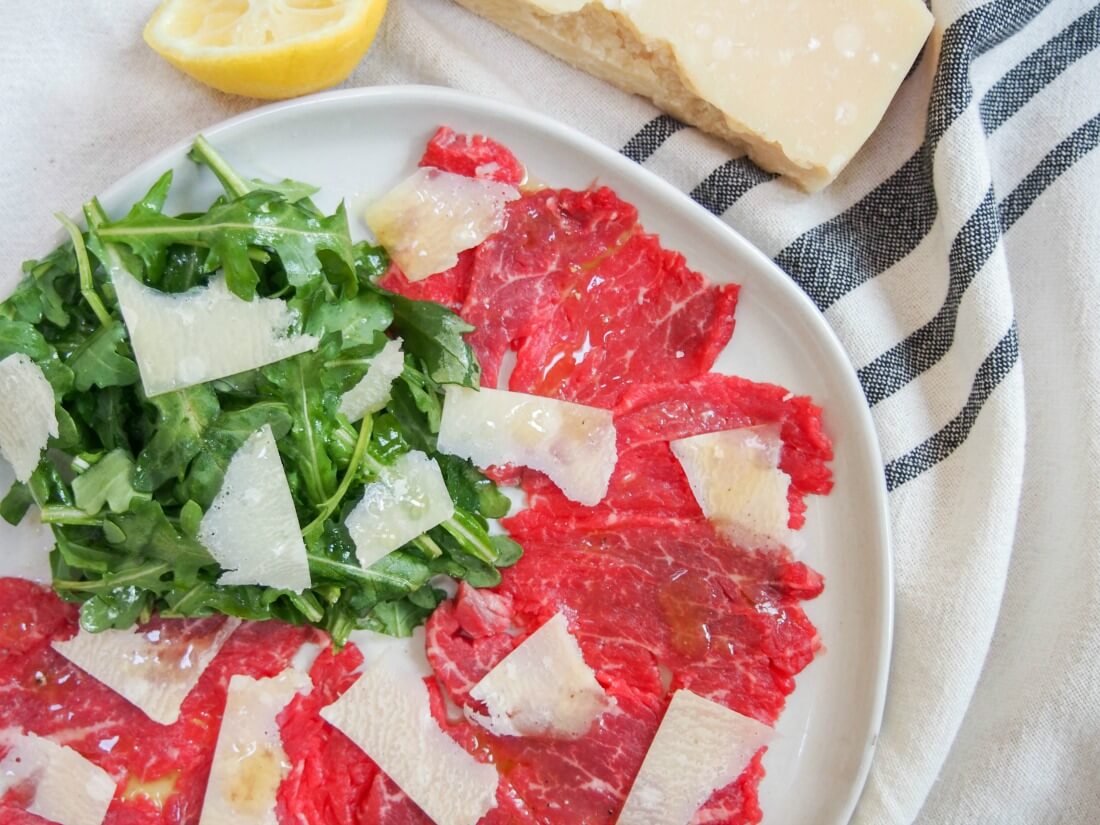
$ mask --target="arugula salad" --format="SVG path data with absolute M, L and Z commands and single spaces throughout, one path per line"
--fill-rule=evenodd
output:
M 325 629 L 339 646 L 355 628 L 407 636 L 445 596 L 439 575 L 491 587 L 522 550 L 506 536 L 490 534 L 489 520 L 506 516 L 510 501 L 473 463 L 436 451 L 445 385 L 479 387 L 480 365 L 462 336 L 473 329 L 442 305 L 403 298 L 377 286 L 389 263 L 383 248 L 352 241 L 344 205 L 327 216 L 310 199 L 317 189 L 295 181 L 267 182 L 243 178 L 200 136 L 189 156 L 217 176 L 225 192 L 204 213 L 169 216 L 163 212 L 173 177 L 168 171 L 123 218 L 113 221 L 95 199 L 84 206 L 85 231 L 59 215 L 72 239 L 42 259 L 24 264 L 25 277 L 0 308 L 0 360 L 19 354 L 37 365 L 52 391 L 57 422 L 47 449 L 25 482 L 17 482 L 0 503 L 0 516 L 15 525 L 35 506 L 57 541 L 50 557 L 55 592 L 80 606 L 80 624 L 88 631 L 128 627 L 152 616 L 185 617 L 214 614 L 312 624 Z M 286 334 L 315 338 L 314 347 L 251 370 L 162 392 L 147 392 L 135 341 L 115 288 L 122 277 L 162 295 L 181 296 L 221 282 L 241 305 L 279 301 L 287 315 Z M 256 432 L 269 427 L 285 473 L 308 562 L 310 586 L 299 592 L 256 584 L 219 584 L 222 569 L 202 539 L 202 524 L 218 496 L 234 456 Z M 435 460 L 454 506 L 450 517 L 367 566 L 361 565 L 346 520 L 370 486 L 413 450 Z M 373 363 L 399 338 L 404 361 L 380 406 L 353 422 L 341 407 L 345 394 L 363 382 Z M 1 398 L 0 404 L 18 406 L 20 398 Z M 172 334 L 146 326 L 143 335 Z

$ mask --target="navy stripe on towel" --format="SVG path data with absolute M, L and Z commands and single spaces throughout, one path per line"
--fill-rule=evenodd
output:
M 667 139 L 687 125 L 668 115 L 660 115 L 649 122 L 625 144 L 621 151 L 625 156 L 638 163 L 643 163 L 656 152 Z
M 870 404 L 877 404 L 916 378 L 943 358 L 954 343 L 958 311 L 965 292 L 995 249 L 1000 237 L 1055 180 L 1100 143 L 1100 114 L 1085 123 L 1054 148 L 998 206 L 991 188 L 954 241 L 949 257 L 950 280 L 945 301 L 932 320 L 857 372 Z
M 891 461 L 885 466 L 885 477 L 888 490 L 893 490 L 917 477 L 948 457 L 966 441 L 982 409 L 994 390 L 1011 371 L 1019 359 L 1019 352 L 1017 328 L 1014 322 L 1009 331 L 986 358 L 978 370 L 966 405 L 953 420 L 909 453 Z

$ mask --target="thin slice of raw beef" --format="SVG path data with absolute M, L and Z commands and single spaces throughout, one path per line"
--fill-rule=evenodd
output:
M 414 300 L 431 301 L 442 304 L 458 314 L 461 310 L 469 289 L 475 253 L 475 249 L 469 249 L 460 253 L 458 263 L 453 267 L 422 280 L 413 282 L 409 281 L 396 264 L 391 264 L 390 268 L 380 281 L 380 286 Z
M 456 174 L 519 186 L 527 179 L 526 168 L 507 147 L 482 135 L 459 134 L 444 125 L 431 138 L 419 163 L 423 167 L 433 167 Z
M 512 792 L 541 823 L 612 823 L 656 730 L 670 693 L 683 687 L 768 723 L 774 723 L 794 685 L 793 676 L 810 662 L 820 642 L 798 603 L 821 592 L 822 578 L 782 551 L 750 552 L 730 545 L 702 519 L 673 521 L 660 517 L 601 526 L 594 518 L 575 523 L 548 516 L 522 518 L 512 534 L 526 547 L 523 559 L 506 573 L 497 595 L 466 590 L 455 603 L 442 605 L 429 621 L 428 653 L 443 687 L 456 704 L 463 706 L 470 688 L 531 631 L 558 612 L 564 612 L 588 662 L 615 705 L 580 740 L 495 736 L 469 722 L 439 721 L 472 752 L 490 754 Z M 762 774 L 758 760 L 731 786 L 718 792 L 700 813 L 701 822 L 746 823 L 760 821 L 754 788 Z M 481 603 L 494 598 L 496 622 L 462 621 L 455 617 L 480 614 L 468 606 Z M 510 630 L 504 628 L 500 607 L 511 606 Z M 490 815 L 486 823 L 504 822 Z
M 624 390 L 641 380 L 657 382 L 689 380 L 707 372 L 732 336 L 738 289 L 737 285 L 715 286 L 688 268 L 682 255 L 663 249 L 656 235 L 636 234 L 625 246 L 593 268 L 578 272 L 553 311 L 546 314 L 520 347 L 509 385 L 512 390 L 612 408 Z
M 521 521 L 538 513 L 553 513 L 568 518 L 586 514 L 605 521 L 622 520 L 633 514 L 662 515 L 670 519 L 703 518 L 683 470 L 667 443 L 671 440 L 721 430 L 778 423 L 783 444 L 779 467 L 791 477 L 789 495 L 791 528 L 800 528 L 804 522 L 805 495 L 827 495 L 833 484 L 828 462 L 833 458 L 832 445 L 822 429 L 821 410 L 807 397 L 794 396 L 781 387 L 712 373 L 690 381 L 637 385 L 628 390 L 615 409 L 619 456 L 606 499 L 594 508 L 580 508 L 541 473 L 526 471 L 521 474 L 531 509 L 518 517 Z
M 619 249 L 636 230 L 637 212 L 607 188 L 579 191 L 546 189 L 527 194 L 507 205 L 506 228 L 482 243 L 475 251 L 470 287 L 460 314 L 476 330 L 468 338 L 482 365 L 482 384 L 497 387 L 503 357 L 510 348 L 518 348 L 554 311 L 579 276 Z

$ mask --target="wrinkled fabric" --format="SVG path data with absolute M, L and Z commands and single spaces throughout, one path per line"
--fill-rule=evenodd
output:
M 872 409 L 885 461 L 896 563 L 897 624 L 887 709 L 875 759 L 855 823 L 1094 823 L 1100 817 L 1100 547 L 1100 472 L 1100 300 L 1100 274 L 1095 247 L 1100 235 L 1100 52 L 1100 9 L 1087 0 L 932 1 L 937 24 L 932 38 L 870 142 L 833 185 L 814 195 L 803 194 L 707 137 L 661 116 L 649 105 L 570 68 L 446 0 L 393 0 L 374 48 L 344 87 L 417 82 L 453 86 L 545 112 L 621 150 L 691 195 L 772 256 L 821 308 L 856 367 Z M 0 294 L 15 281 L 21 260 L 43 253 L 56 237 L 55 210 L 77 212 L 81 202 L 174 141 L 258 104 L 211 91 L 177 72 L 148 49 L 139 36 L 154 1 L 7 2 L 0 70 L 2 118 Z

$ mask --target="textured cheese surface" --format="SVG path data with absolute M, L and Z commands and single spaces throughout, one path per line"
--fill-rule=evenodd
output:
M 212 278 L 208 285 L 179 294 L 169 294 L 146 286 L 124 273 L 116 273 L 113 281 L 146 394 L 150 397 L 257 368 L 315 348 L 320 340 L 313 336 L 287 334 L 295 320 L 295 314 L 282 300 L 258 298 L 247 303 L 229 291 L 223 276 Z
M 311 684 L 308 677 L 291 667 L 274 677 L 258 679 L 239 674 L 232 676 L 205 795 L 199 825 L 279 825 L 276 810 L 276 792 L 291 766 L 282 745 L 277 716 L 298 692 L 308 690 Z
M 272 431 L 267 424 L 250 437 L 234 455 L 226 471 L 223 484 L 201 523 L 198 538 L 225 571 L 217 583 L 225 585 L 260 585 L 299 592 L 309 587 L 311 582 L 306 551 L 292 496 Z
M 438 443 L 439 451 L 470 459 L 481 468 L 512 463 L 544 472 L 570 499 L 592 507 L 605 497 L 617 459 L 616 434 L 611 411 L 532 395 L 492 389 L 476 390 L 453 386 L 447 388 Z
M 462 4 L 511 29 L 553 53 L 632 92 L 646 95 L 667 111 L 710 132 L 744 145 L 754 160 L 769 169 L 789 175 L 807 189 L 817 188 L 833 179 L 872 133 L 926 40 L 934 21 L 920 0 L 709 0 L 459 0 Z
M 704 514 L 733 540 L 750 547 L 790 543 L 788 491 L 791 478 L 778 467 L 782 444 L 777 427 L 771 425 L 710 433 L 671 442 L 670 446 L 683 467 L 694 495 Z
M 395 339 L 387 342 L 381 351 L 374 356 L 364 377 L 350 390 L 343 395 L 339 410 L 343 414 L 353 423 L 368 415 L 380 410 L 390 401 L 393 382 L 402 374 L 404 367 L 404 358 L 401 339 Z
M 389 553 L 451 517 L 454 512 L 454 505 L 436 461 L 418 450 L 400 456 L 381 478 L 367 485 L 362 498 L 347 518 L 345 524 L 356 547 L 358 560 L 365 569 Z
M 321 716 L 351 739 L 438 825 L 474 825 L 496 804 L 497 772 L 492 765 L 479 762 L 442 730 L 431 715 L 428 691 L 416 666 L 401 651 L 389 651 L 374 659 L 365 669 L 358 681 L 333 704 L 321 709 Z
M 459 253 L 476 246 L 503 227 L 505 203 L 519 198 L 518 190 L 507 184 L 468 177 L 432 168 L 421 168 L 368 208 L 365 219 L 380 244 L 384 246 L 409 281 L 418 281 L 452 267 L 457 263 Z
M 697 811 L 715 791 L 728 785 L 747 767 L 753 755 L 770 740 L 772 728 L 686 690 L 679 690 L 674 695 L 630 791 L 616 825 L 689 825 Z
M 24 354 L 16 352 L 0 361 L 0 452 L 11 465 L 19 481 L 26 482 L 37 467 L 50 437 L 58 437 L 58 423 L 56 418 L 54 393 L 40 367 Z
M 0 764 L 0 798 L 10 789 L 28 784 L 33 787 L 34 796 L 26 811 L 60 825 L 101 825 L 115 793 L 116 784 L 109 774 L 70 748 L 30 733 L 3 732 L 0 736 L 0 745 L 11 748 Z
M 107 630 L 91 634 L 82 629 L 71 640 L 51 642 L 53 649 L 140 709 L 154 721 L 166 725 L 175 723 L 179 718 L 181 705 L 197 683 L 202 674 L 240 623 L 239 619 L 229 618 L 209 637 L 183 640 L 172 637 L 169 629 L 145 632 L 137 630 Z
M 594 720 L 608 708 L 608 697 L 584 659 L 578 643 L 570 633 L 565 615 L 558 613 L 527 638 L 479 681 L 469 693 L 473 699 L 484 704 L 488 712 L 487 717 L 467 709 L 467 715 L 495 734 L 505 736 L 525 736 L 546 735 L 567 738 L 583 736 Z

